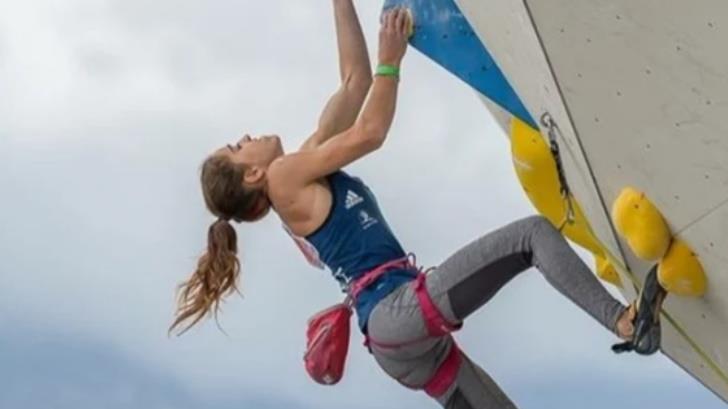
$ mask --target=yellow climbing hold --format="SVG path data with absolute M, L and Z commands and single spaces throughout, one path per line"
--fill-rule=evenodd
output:
M 517 118 L 513 118 L 512 123 L 511 141 L 512 157 L 515 169 L 522 186 L 529 199 L 539 212 L 556 226 L 560 226 L 565 220 L 568 208 L 564 199 L 561 195 L 557 169 L 555 161 L 548 146 L 539 131 Z M 572 201 L 574 209 L 574 223 L 566 225 L 563 230 L 564 235 L 576 243 L 594 253 L 600 252 L 600 246 L 587 228 L 585 218 L 576 200 L 572 196 Z
M 701 297 L 705 292 L 707 285 L 706 275 L 696 255 L 685 242 L 676 238 L 671 245 L 667 253 L 663 259 L 659 264 L 658 271 L 658 280 L 661 286 L 671 293 L 682 296 Z
M 670 244 L 671 234 L 665 221 L 659 211 L 644 194 L 631 187 L 626 187 L 621 193 L 614 203 L 612 210 L 612 218 L 617 230 L 627 241 L 634 254 L 640 258 L 649 261 L 656 261 L 662 258 L 667 251 Z
M 596 268 L 597 274 L 601 279 L 621 288 L 622 284 L 621 278 L 614 267 L 606 258 L 601 255 L 595 254 Z
M 412 13 L 411 9 L 407 8 L 406 11 L 407 16 L 407 20 L 406 25 L 407 23 L 407 29 L 408 37 L 412 37 L 414 34 L 414 17 Z
M 517 176 L 527 196 L 539 213 L 545 217 L 555 226 L 561 226 L 565 220 L 568 209 L 566 202 L 560 192 L 560 187 L 556 163 L 546 142 L 539 131 L 519 119 L 514 117 L 511 124 L 511 142 L 512 158 Z M 571 197 L 574 214 L 574 223 L 564 225 L 562 232 L 569 239 L 593 253 L 597 259 L 597 273 L 602 279 L 620 287 L 622 284 L 619 276 L 605 259 L 602 247 L 593 234 L 580 207 L 575 198 Z

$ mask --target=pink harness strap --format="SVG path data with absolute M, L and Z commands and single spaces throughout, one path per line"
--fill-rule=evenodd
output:
M 416 293 L 428 332 L 431 337 L 438 337 L 443 336 L 458 330 L 462 327 L 462 323 L 456 324 L 449 323 L 435 304 L 427 290 L 426 283 L 426 274 L 420 274 L 417 278 L 414 284 Z M 461 362 L 460 352 L 457 345 L 454 341 L 448 355 L 432 377 L 423 387 L 424 391 L 431 397 L 437 398 L 446 393 L 456 380 Z
M 348 290 L 349 296 L 354 301 L 362 291 L 390 270 L 398 268 L 405 268 L 413 266 L 408 257 L 404 257 L 381 265 L 374 269 L 365 273 L 362 277 L 351 283 Z
M 368 347 L 371 345 L 386 349 L 394 349 L 418 343 L 426 340 L 432 337 L 440 337 L 456 331 L 462 327 L 462 323 L 454 324 L 450 323 L 443 315 L 432 299 L 426 287 L 426 273 L 420 273 L 412 283 L 427 330 L 427 335 L 404 342 L 398 343 L 390 343 L 380 342 L 367 335 L 365 337 L 364 346 Z
M 461 356 L 459 348 L 454 341 L 448 355 L 433 376 L 423 387 L 424 391 L 430 396 L 434 398 L 438 398 L 445 394 L 452 385 L 456 382 L 461 362 Z
M 439 309 L 435 304 L 426 288 L 426 274 L 419 274 L 414 283 L 415 293 L 418 299 L 426 326 L 428 330 L 429 335 L 433 337 L 437 337 L 445 335 L 460 329 L 462 324 L 455 325 L 447 321 Z

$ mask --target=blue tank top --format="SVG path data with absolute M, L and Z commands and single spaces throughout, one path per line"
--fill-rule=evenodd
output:
M 313 233 L 304 238 L 298 237 L 290 233 L 310 263 L 319 268 L 328 267 L 344 291 L 349 283 L 384 263 L 405 257 L 406 254 L 386 222 L 371 191 L 360 179 L 352 177 L 341 170 L 327 177 L 332 195 L 332 204 L 331 209 L 324 223 Z M 417 272 L 404 269 L 393 269 L 361 292 L 355 304 L 360 329 L 365 332 L 369 315 L 378 302 L 402 284 L 413 279 Z

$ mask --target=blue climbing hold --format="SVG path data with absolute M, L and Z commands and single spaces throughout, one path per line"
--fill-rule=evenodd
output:
M 510 113 L 537 129 L 537 125 L 510 84 L 457 5 L 451 0 L 386 0 L 384 6 L 385 10 L 395 6 L 405 6 L 411 10 L 415 24 L 415 32 L 410 41 L 411 45 Z

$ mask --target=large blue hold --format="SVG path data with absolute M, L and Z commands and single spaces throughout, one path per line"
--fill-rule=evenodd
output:
M 411 41 L 411 45 L 516 117 L 536 128 L 536 123 L 495 62 L 486 48 L 482 43 L 463 14 L 453 0 L 385 0 L 385 9 L 400 5 L 410 8 L 415 19 L 415 33 Z

